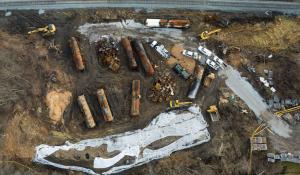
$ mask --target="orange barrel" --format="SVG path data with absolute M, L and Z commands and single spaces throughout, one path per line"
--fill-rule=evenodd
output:
M 82 71 L 83 70 L 85 69 L 84 62 L 83 64 L 83 59 L 81 54 L 77 40 L 76 41 L 75 37 L 71 37 L 69 43 L 70 41 L 70 47 L 72 51 L 73 57 L 73 59 L 75 63 L 77 69 Z
M 130 111 L 131 116 L 136 117 L 138 117 L 140 114 L 140 100 L 141 96 L 140 93 L 140 80 L 133 80 L 132 83 L 132 96 L 131 109 L 131 113 Z
M 191 99 L 195 99 L 197 95 L 200 88 L 202 78 L 204 70 L 204 68 L 200 65 L 196 65 L 195 72 L 195 77 L 196 77 L 194 81 L 193 81 L 188 93 L 188 98 Z
M 103 89 L 99 89 L 98 91 L 97 89 L 97 93 L 98 101 L 100 105 L 101 110 L 105 121 L 113 121 L 113 118 L 112 113 L 109 106 L 105 93 Z
M 124 48 L 125 49 L 129 64 L 129 68 L 132 70 L 136 70 L 138 66 L 137 67 L 137 63 L 134 57 L 132 48 L 129 40 L 128 37 L 123 37 L 121 40 L 122 44 Z
M 84 113 L 86 124 L 88 128 L 92 128 L 96 126 L 94 125 L 96 125 L 91 112 L 86 100 L 84 95 L 80 95 L 82 96 L 78 96 L 78 103 L 80 107 L 82 112 Z
M 153 67 L 150 61 L 145 52 L 145 50 L 142 44 L 139 40 L 135 39 L 133 41 L 133 47 L 138 55 L 140 60 L 141 60 L 141 62 L 145 71 L 147 76 L 150 76 L 154 75 L 155 72 Z

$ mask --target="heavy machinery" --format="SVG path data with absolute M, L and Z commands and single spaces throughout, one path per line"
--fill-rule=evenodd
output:
M 50 36 L 55 34 L 56 30 L 56 28 L 54 24 L 50 24 L 44 27 L 40 28 L 38 28 L 36 29 L 28 32 L 29 35 L 36 33 L 42 33 L 43 36 Z
M 253 146 L 255 145 L 251 143 L 255 140 L 257 144 L 257 139 L 255 137 L 262 133 L 265 129 L 266 130 L 272 134 L 274 135 L 274 134 L 265 123 L 261 123 L 252 133 L 250 137 L 250 150 L 249 152 L 250 156 L 249 154 L 248 170 L 248 175 L 252 174 L 251 173 L 252 165 L 252 154 L 253 150 L 255 150 Z M 266 141 L 265 139 L 261 139 L 263 140 L 258 142 L 261 143 L 265 143 L 266 145 Z M 260 144 L 263 145 L 265 144 Z
M 174 100 L 176 101 L 170 101 L 169 107 L 168 110 L 172 110 L 177 109 L 187 108 L 191 106 L 192 104 L 192 102 L 182 102 L 178 100 Z
M 211 119 L 213 122 L 221 120 L 220 119 L 220 117 L 217 106 L 215 105 L 211 105 L 207 111 L 210 115 Z
M 210 73 L 209 75 L 204 78 L 204 80 L 203 84 L 205 87 L 209 87 L 214 79 L 216 78 L 214 73 Z
M 221 29 L 217 29 L 215 30 L 209 31 L 211 32 L 205 31 L 203 32 L 199 35 L 201 40 L 205 40 L 209 38 L 210 38 L 210 36 L 217 33 L 221 31 Z
M 300 110 L 300 105 L 290 108 L 282 110 L 275 112 L 275 115 L 279 117 L 282 117 L 284 114 L 293 112 L 299 110 Z

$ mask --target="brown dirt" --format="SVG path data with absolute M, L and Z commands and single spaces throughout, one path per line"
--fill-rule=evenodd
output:
M 167 60 L 166 63 L 170 68 L 174 67 L 176 63 L 178 63 L 184 67 L 188 73 L 193 74 L 194 72 L 196 61 L 191 58 L 186 57 L 182 55 L 182 53 L 183 49 L 184 49 L 182 44 L 175 44 L 171 49 L 171 53 L 172 57 Z
M 127 131 L 142 128 L 158 114 L 166 109 L 167 102 L 156 104 L 147 99 L 147 89 L 152 86 L 155 77 L 145 78 L 143 71 L 135 72 L 129 71 L 124 50 L 121 46 L 118 55 L 121 66 L 118 73 L 113 73 L 99 63 L 96 53 L 94 44 L 88 43 L 87 39 L 75 32 L 78 26 L 88 22 L 118 21 L 125 18 L 134 18 L 141 22 L 147 17 L 168 16 L 179 17 L 172 14 L 179 14 L 192 20 L 192 28 L 183 31 L 183 35 L 197 37 L 200 31 L 214 29 L 216 24 L 203 20 L 207 15 L 216 14 L 212 12 L 163 10 L 151 12 L 120 9 L 93 9 L 87 10 L 48 11 L 44 14 L 39 16 L 34 11 L 17 11 L 10 17 L 0 17 L 0 78 L 1 85 L 0 92 L 0 146 L 3 159 L 16 160 L 26 164 L 43 174 L 67 174 L 68 172 L 30 163 L 35 146 L 44 143 L 55 145 L 64 143 L 66 139 L 76 142 L 81 139 L 98 137 Z M 244 72 L 241 66 L 249 61 L 263 70 L 263 61 L 256 56 L 272 52 L 279 61 L 273 59 L 274 77 L 276 87 L 283 96 L 299 96 L 299 82 L 298 78 L 299 66 L 299 19 L 287 17 L 266 20 L 243 14 L 231 25 L 218 35 L 214 36 L 206 42 L 207 46 Z M 252 113 L 246 114 L 241 113 L 242 108 L 250 111 L 239 99 L 235 102 L 219 104 L 221 122 L 212 123 L 207 114 L 203 112 L 210 125 L 212 140 L 208 143 L 186 150 L 175 153 L 171 156 L 133 169 L 125 173 L 132 174 L 245 174 L 247 169 L 248 149 L 248 137 L 257 124 Z M 85 127 L 83 115 L 80 110 L 74 97 L 63 114 L 65 125 L 49 128 L 49 115 L 45 100 L 47 93 L 58 91 L 71 92 L 72 96 L 85 95 L 97 124 L 96 128 L 89 130 Z M 154 50 L 145 44 L 145 49 L 152 63 L 157 66 L 156 71 L 169 73 L 175 80 L 176 85 L 174 89 L 175 96 L 171 98 L 186 100 L 186 96 L 191 80 L 186 81 L 178 77 L 161 59 Z M 209 105 L 218 104 L 219 96 L 226 97 L 217 93 L 225 86 L 218 77 L 208 88 L 202 87 L 195 102 L 205 111 Z M 129 116 L 131 84 L 133 79 L 141 79 L 141 117 L 133 119 Z M 82 72 L 77 71 L 73 62 L 68 43 L 69 36 L 75 36 L 79 40 L 82 53 L 86 61 L 86 70 Z M 95 93 L 97 88 L 104 88 L 115 119 L 112 123 L 105 123 L 98 104 Z M 58 29 L 57 34 L 51 38 L 43 38 L 39 35 L 27 36 L 26 32 L 34 27 L 44 26 L 48 23 L 55 23 Z M 260 170 L 266 170 L 267 174 L 281 171 L 279 166 L 266 164 L 265 153 L 257 153 L 254 157 L 254 173 Z M 13 165 L 6 164 L 1 167 L 0 174 L 17 174 L 26 171 Z M 221 43 L 230 46 L 238 46 L 240 51 L 233 49 L 227 54 L 222 54 Z M 51 105 L 59 109 L 56 116 L 61 116 L 67 103 Z M 53 39 L 58 46 L 59 51 L 48 48 Z M 195 62 L 185 67 L 192 73 Z M 168 49 L 174 43 L 165 43 Z M 179 48 L 175 54 L 181 55 Z M 185 45 L 190 45 L 187 40 Z M 231 14 L 221 14 L 225 16 Z
M 68 91 L 59 90 L 57 91 L 52 91 L 46 94 L 46 104 L 49 109 L 49 117 L 52 123 L 55 124 L 60 123 L 64 123 L 63 120 L 63 114 L 66 108 L 70 103 L 72 94 Z

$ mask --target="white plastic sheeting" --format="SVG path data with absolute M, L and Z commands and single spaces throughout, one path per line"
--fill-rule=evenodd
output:
M 65 145 L 59 146 L 40 145 L 36 147 L 36 154 L 34 160 L 36 162 L 64 169 L 80 171 L 90 174 L 95 174 L 105 168 L 105 172 L 102 174 L 108 174 L 120 172 L 139 165 L 144 164 L 152 160 L 168 156 L 175 151 L 176 151 L 188 148 L 210 141 L 210 135 L 207 129 L 208 125 L 204 119 L 198 106 L 192 106 L 186 111 L 173 111 L 159 114 L 146 128 L 109 136 L 102 138 L 83 140 L 74 144 L 67 142 Z M 60 150 L 60 151 L 74 149 L 80 151 L 84 150 L 88 147 L 97 148 L 104 144 L 107 144 L 107 152 L 118 151 L 120 153 L 111 158 L 96 157 L 94 160 L 93 170 L 86 167 L 73 166 L 65 165 L 47 160 L 46 158 L 51 155 Z M 179 137 L 178 139 L 168 145 L 154 150 L 146 147 L 154 142 L 169 136 L 175 136 Z M 113 166 L 125 156 L 130 156 L 134 157 L 134 160 L 128 164 Z

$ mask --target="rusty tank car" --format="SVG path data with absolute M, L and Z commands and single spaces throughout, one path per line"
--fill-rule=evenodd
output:
M 133 52 L 131 44 L 128 38 L 129 37 L 123 37 L 121 40 L 121 42 L 126 52 L 127 58 L 128 58 L 129 68 L 132 70 L 137 70 L 138 66 L 133 54 Z
M 132 42 L 134 50 L 135 50 L 138 55 L 139 58 L 142 64 L 147 76 L 153 76 L 155 72 L 153 67 L 149 59 L 146 54 L 145 50 L 142 44 L 139 40 L 135 39 Z
M 132 83 L 132 94 L 131 92 L 132 97 L 131 106 L 131 110 L 130 115 L 133 117 L 138 117 L 140 114 L 140 100 L 141 96 L 140 91 L 140 80 L 133 80 Z
M 85 97 L 84 95 L 80 95 L 77 100 L 82 112 L 84 113 L 85 119 L 86 124 L 88 128 L 94 128 L 96 124 L 95 123 L 94 119 L 91 112 Z
M 196 65 L 195 70 L 195 80 L 193 81 L 188 93 L 188 98 L 191 99 L 195 99 L 197 95 L 200 88 L 201 83 L 204 71 L 204 68 L 200 65 Z
M 98 89 L 97 92 L 98 101 L 100 105 L 101 111 L 104 118 L 104 120 L 108 122 L 113 121 L 113 116 L 111 111 L 105 94 L 104 89 Z
M 70 47 L 72 51 L 73 59 L 75 63 L 77 69 L 81 71 L 82 71 L 86 68 L 85 67 L 82 55 L 81 54 L 79 46 L 77 41 L 75 37 L 71 37 L 69 41 Z

